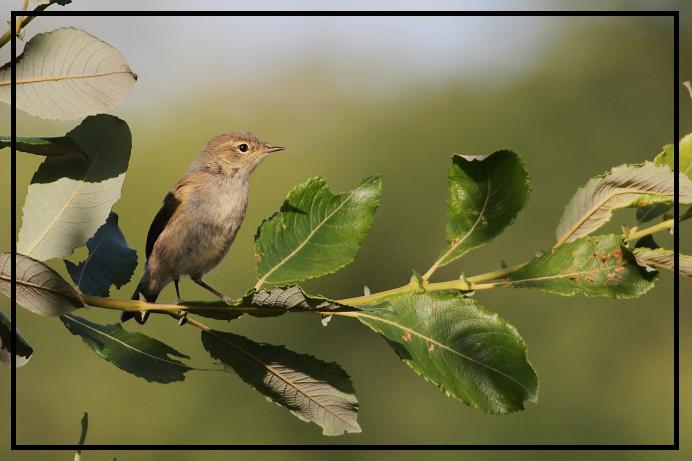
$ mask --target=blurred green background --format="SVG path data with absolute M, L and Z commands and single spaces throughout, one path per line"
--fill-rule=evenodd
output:
M 532 200 L 505 234 L 436 274 L 437 281 L 478 273 L 521 262 L 553 244 L 555 227 L 569 198 L 589 178 L 619 164 L 650 159 L 673 139 L 673 30 L 671 18 L 468 18 L 330 19 L 187 18 L 184 29 L 174 29 L 164 21 L 124 18 L 40 18 L 27 29 L 28 36 L 63 25 L 77 25 L 119 47 L 140 77 L 132 93 L 113 113 L 127 121 L 133 134 L 133 151 L 122 197 L 115 207 L 122 230 L 142 261 L 146 231 L 166 192 L 186 169 L 206 140 L 221 131 L 244 128 L 289 149 L 267 160 L 253 175 L 248 215 L 229 255 L 207 282 L 237 296 L 255 283 L 252 238 L 260 221 L 278 209 L 288 189 L 310 176 L 325 176 L 333 191 L 351 188 L 364 176 L 379 173 L 384 175 L 384 194 L 374 227 L 355 262 L 338 273 L 305 284 L 307 291 L 337 298 L 358 295 L 366 283 L 373 292 L 405 284 L 412 270 L 425 271 L 444 243 L 446 174 L 452 152 L 479 155 L 508 147 L 524 156 L 532 181 Z M 18 310 L 18 325 L 37 351 L 29 364 L 17 371 L 17 443 L 76 443 L 82 409 L 90 413 L 88 443 L 101 444 L 333 444 L 475 444 L 538 443 L 667 444 L 673 442 L 673 281 L 670 273 L 662 273 L 658 287 L 639 299 L 626 301 L 580 297 L 564 298 L 527 290 L 496 290 L 477 294 L 479 301 L 517 327 L 529 346 L 529 357 L 540 378 L 539 402 L 509 416 L 489 416 L 450 399 L 406 368 L 382 339 L 358 322 L 335 318 L 325 329 L 314 316 L 289 315 L 274 319 L 241 319 L 228 323 L 210 321 L 213 326 L 340 363 L 352 377 L 360 403 L 361 434 L 325 439 L 316 425 L 303 423 L 280 407 L 273 405 L 234 376 L 213 372 L 192 372 L 182 384 L 151 384 L 123 372 L 99 358 L 58 321 Z M 173 320 L 154 316 L 141 330 L 192 356 L 195 366 L 211 366 L 194 329 L 178 328 Z M 61 135 L 79 122 L 46 122 L 18 113 L 19 135 Z M 182 460 L 227 458 L 232 455 L 188 452 L 118 453 L 119 459 Z M 19 155 L 17 173 L 18 211 L 39 157 Z M 682 335 L 681 389 L 692 385 L 689 355 L 692 339 L 688 331 Z M 681 280 L 681 325 L 689 325 L 692 282 Z M 71 454 L 13 452 L 11 460 L 70 459 Z M 692 131 L 692 102 L 681 92 L 681 131 Z M 208 295 L 186 279 L 181 288 L 185 299 L 208 299 Z M 84 315 L 99 322 L 117 322 L 117 313 L 91 309 Z M 319 459 L 320 453 L 272 453 L 274 459 Z M 382 458 L 382 453 L 330 453 L 333 459 Z M 618 231 L 620 223 L 633 223 L 633 212 L 620 212 L 606 230 Z M 682 427 L 690 427 L 690 397 L 682 391 Z M 9 190 L 0 191 L 0 215 L 9 215 Z M 2 155 L 1 179 L 9 185 L 9 155 Z M 683 16 L 681 43 L 690 40 L 690 17 Z M 2 366 L 0 388 L 9 395 L 9 370 Z M 681 59 L 682 79 L 692 77 L 692 61 Z M 129 298 L 134 282 L 111 295 Z M 175 291 L 169 286 L 159 300 L 174 302 Z M 9 248 L 8 226 L 1 226 L 0 240 Z M 689 254 L 692 243 L 686 228 L 682 247 Z M 9 434 L 9 417 L 1 418 L 0 433 Z M 9 133 L 9 120 L 3 111 L 0 130 Z M 107 453 L 87 453 L 86 459 L 107 459 Z M 649 458 L 645 454 L 623 453 L 625 459 Z M 9 416 L 9 400 L 1 400 L 0 409 Z M 689 432 L 682 431 L 683 447 L 692 442 Z M 537 459 L 535 454 L 520 453 L 513 458 Z M 167 44 L 165 34 L 182 35 Z M 9 302 L 2 296 L 0 308 L 9 309 Z M 52 265 L 65 274 L 61 261 Z

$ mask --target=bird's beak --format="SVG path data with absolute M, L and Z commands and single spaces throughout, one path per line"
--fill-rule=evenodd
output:
M 285 149 L 285 147 L 281 146 L 267 146 L 262 150 L 266 153 L 271 153 L 281 151 Z

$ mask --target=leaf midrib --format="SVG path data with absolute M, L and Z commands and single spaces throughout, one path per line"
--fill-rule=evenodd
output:
M 15 283 L 29 287 L 38 290 L 42 290 L 50 292 L 56 295 L 62 296 L 70 301 L 74 301 L 79 298 L 72 297 L 72 294 L 59 290 L 39 285 L 22 280 L 16 278 Z M 0 274 L 0 280 L 4 280 L 11 283 L 11 277 L 9 277 L 4 274 Z
M 298 253 L 303 248 L 322 226 L 348 202 L 353 196 L 355 191 L 351 191 L 346 199 L 340 204 L 328 215 L 321 221 L 318 224 L 307 236 L 300 245 L 299 245 L 290 253 L 261 277 L 255 286 L 255 289 L 259 289 L 275 271 Z
M 121 74 L 128 74 L 133 75 L 132 71 L 114 71 L 81 75 L 51 76 L 20 80 L 17 80 L 16 85 L 32 84 L 50 81 L 73 80 L 95 78 L 106 76 Z M 0 87 L 11 85 L 11 80 L 0 81 Z
M 485 200 L 478 217 L 474 223 L 464 236 L 449 248 L 449 250 L 442 255 L 435 264 L 437 265 L 442 264 L 449 255 L 451 253 L 472 234 L 478 224 L 481 220 L 484 215 L 491 193 L 491 178 L 489 169 L 486 164 L 486 175 L 488 184 L 487 187 Z

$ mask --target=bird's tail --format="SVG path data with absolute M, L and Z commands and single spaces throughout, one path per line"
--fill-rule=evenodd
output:
M 143 276 L 131 298 L 133 300 L 144 300 L 150 303 L 154 303 L 158 297 L 160 291 L 153 291 L 148 289 L 146 281 L 146 276 Z M 146 321 L 150 313 L 146 311 L 142 312 L 124 311 L 121 314 L 121 322 L 125 322 L 134 318 L 136 322 L 143 325 Z

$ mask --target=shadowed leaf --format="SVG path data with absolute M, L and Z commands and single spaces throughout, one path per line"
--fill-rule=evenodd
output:
M 530 193 L 529 179 L 521 158 L 514 152 L 503 150 L 487 156 L 470 156 L 454 155 L 452 159 L 453 163 L 448 172 L 448 185 L 449 193 L 447 217 L 447 246 L 441 253 L 435 266 L 443 266 L 452 262 L 471 249 L 481 246 L 499 235 L 506 227 L 512 223 L 527 201 Z
M 354 190 L 335 195 L 330 192 L 323 178 L 315 177 L 297 186 L 290 191 L 280 211 L 262 223 L 255 238 L 255 249 L 257 264 L 257 273 L 260 278 L 259 287 L 263 282 L 288 283 L 314 278 L 334 272 L 353 261 L 363 241 L 373 224 L 381 193 L 381 177 L 368 177 Z
M 131 145 L 131 135 L 127 124 L 116 117 L 108 115 L 98 115 L 86 119 L 65 136 L 74 141 L 87 158 L 67 155 L 47 158 L 33 176 L 23 209 L 23 219 L 18 240 L 18 252 L 40 260 L 67 256 L 89 239 L 106 220 L 114 203 L 119 199 L 129 160 Z
M 276 287 L 269 290 L 250 290 L 246 295 L 227 306 L 219 306 L 217 302 L 206 302 L 184 303 L 185 306 L 195 307 L 194 314 L 205 317 L 223 320 L 231 320 L 246 314 L 258 317 L 278 316 L 290 311 L 302 312 L 309 311 L 354 311 L 354 308 L 342 305 L 334 301 L 318 296 L 310 296 L 305 294 L 300 287 L 295 285 L 286 287 Z M 257 309 L 246 312 L 233 309 L 239 306 Z M 208 310 L 200 309 L 208 305 Z
M 18 137 L 16 143 L 17 150 L 25 152 L 49 157 L 63 155 L 74 155 L 86 158 L 79 148 L 71 138 L 67 137 Z M 0 149 L 11 147 L 11 136 L 0 136 Z
M 15 351 L 16 359 L 16 367 L 20 367 L 26 364 L 33 354 L 33 349 L 23 335 L 17 329 L 17 350 L 13 351 L 11 324 L 11 319 L 6 315 L 4 311 L 0 310 L 0 361 L 8 365 L 11 365 L 11 354 Z
M 16 300 L 19 305 L 37 314 L 47 316 L 59 316 L 84 306 L 81 296 L 55 271 L 42 263 L 24 255 L 16 254 Z M 12 262 L 10 253 L 0 253 L 0 292 L 11 298 L 11 266 Z
M 423 378 L 437 385 L 448 395 L 491 414 L 503 414 L 523 409 L 525 400 L 535 401 L 537 397 L 538 379 L 526 356 L 526 346 L 516 329 L 494 314 L 489 313 L 475 300 L 461 296 L 455 292 L 420 292 L 395 295 L 387 298 L 385 303 L 367 308 L 356 315 L 359 320 L 383 336 L 403 361 Z
M 657 269 L 662 268 L 670 271 L 674 271 L 674 251 L 662 248 L 650 249 L 651 248 L 638 247 L 633 250 L 636 260 L 641 264 L 653 271 Z M 692 256 L 681 254 L 679 256 L 679 273 L 689 278 L 692 278 Z
M 656 273 L 648 272 L 638 264 L 633 254 L 623 244 L 620 236 L 609 234 L 605 235 L 588 236 L 562 245 L 539 257 L 532 259 L 528 264 L 512 274 L 502 285 L 524 288 L 537 288 L 550 293 L 569 296 L 579 293 L 589 296 L 601 296 L 619 298 L 630 298 L 639 296 L 647 292 L 655 283 Z
M 202 332 L 202 341 L 205 348 L 213 358 L 220 360 L 228 370 L 232 370 L 246 382 L 270 400 L 286 408 L 302 420 L 313 422 L 322 427 L 324 435 L 340 435 L 346 432 L 361 432 L 357 419 L 358 405 L 350 379 L 338 364 L 324 362 L 309 355 L 296 353 L 281 346 L 255 342 L 235 334 L 211 330 Z
M 23 53 L 16 60 L 16 97 L 17 107 L 33 115 L 48 119 L 71 120 L 106 111 L 120 103 L 130 91 L 137 78 L 119 51 L 107 43 L 81 30 L 65 26 L 50 32 L 35 35 L 26 45 Z M 0 68 L 0 101 L 10 104 L 11 65 L 8 63 Z
M 118 225 L 118 215 L 111 212 L 105 224 L 101 226 L 93 237 L 88 240 L 86 244 L 89 251 L 89 256 L 77 265 L 66 259 L 64 262 L 73 282 L 78 286 L 82 293 L 95 296 L 108 297 L 110 286 L 114 285 L 119 288 L 129 282 L 137 264 L 137 252 L 129 247 Z
M 172 357 L 190 358 L 171 347 L 155 339 L 140 333 L 126 331 L 119 323 L 104 325 L 97 324 L 80 317 L 69 315 L 59 317 L 71 333 L 81 337 L 86 344 L 98 355 L 124 371 L 151 382 L 167 383 L 185 380 L 184 373 L 193 369 Z
M 622 165 L 614 168 L 604 175 L 593 178 L 583 187 L 579 189 L 567 206 L 556 231 L 557 246 L 594 232 L 611 219 L 613 210 L 635 206 L 647 206 L 659 203 L 672 203 L 674 196 L 674 174 L 669 168 L 656 165 L 650 161 L 637 165 Z M 692 180 L 681 174 L 679 195 L 680 203 L 692 203 Z

